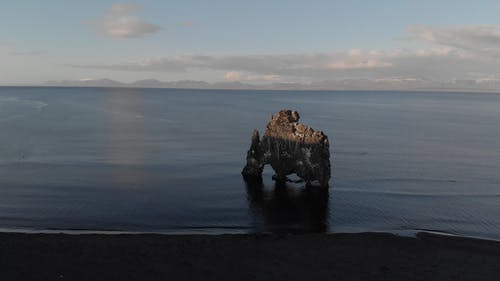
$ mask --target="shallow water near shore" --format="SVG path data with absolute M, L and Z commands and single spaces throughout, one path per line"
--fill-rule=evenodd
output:
M 337 232 L 430 230 L 460 235 L 500 239 L 500 94 L 481 93 L 355 92 L 306 92 L 208 90 L 2 87 L 0 94 L 0 229 L 127 231 L 178 233 Z M 271 114 L 284 108 L 299 110 L 302 122 L 327 133 L 332 145 L 333 176 L 328 190 L 306 189 L 300 183 L 275 188 L 270 168 L 265 170 L 263 186 L 247 185 L 240 176 L 253 129 L 263 130 Z

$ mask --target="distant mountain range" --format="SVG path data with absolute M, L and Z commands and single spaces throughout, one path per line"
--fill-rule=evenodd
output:
M 346 79 L 316 82 L 307 84 L 293 83 L 278 83 L 262 84 L 258 85 L 239 82 L 222 82 L 210 83 L 203 81 L 190 80 L 170 81 L 162 81 L 154 79 L 149 79 L 141 80 L 130 83 L 125 83 L 108 79 L 95 79 L 52 81 L 45 82 L 42 86 L 69 87 L 115 87 L 138 88 L 170 88 L 193 89 L 243 89 L 266 90 L 410 90 L 443 91 L 447 90 L 454 91 L 466 91 L 470 90 L 481 91 L 500 91 L 500 80 L 453 80 L 445 82 L 441 82 L 425 79 L 391 78 L 389 79 Z
M 125 83 L 108 79 L 86 79 L 82 80 L 47 81 L 42 85 L 46 86 L 79 87 L 122 87 L 145 88 L 175 88 L 198 89 L 256 89 L 256 87 L 252 85 L 239 82 L 224 82 L 210 83 L 202 81 L 189 80 L 171 81 L 172 82 L 161 81 L 154 79 L 149 79 L 141 80 L 130 83 Z

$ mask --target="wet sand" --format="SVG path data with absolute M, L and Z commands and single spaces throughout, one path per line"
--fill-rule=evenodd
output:
M 0 280 L 142 280 L 288 280 L 474 280 L 500 280 L 500 242 L 420 233 L 414 238 L 379 233 L 316 235 L 177 235 L 126 234 L 116 235 L 85 234 L 79 235 L 55 234 L 32 234 L 0 233 Z

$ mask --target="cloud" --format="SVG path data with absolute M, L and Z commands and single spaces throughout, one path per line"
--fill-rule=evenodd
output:
M 341 70 L 350 69 L 366 69 L 387 67 L 391 67 L 393 65 L 389 62 L 385 62 L 380 60 L 381 59 L 380 52 L 371 52 L 365 53 L 360 49 L 352 49 L 347 52 L 347 57 L 343 57 L 339 60 L 335 60 L 329 63 L 327 67 L 330 69 L 337 69 Z
M 69 64 L 69 66 L 74 67 L 81 68 L 100 69 L 120 71 L 141 72 L 185 72 L 193 68 L 202 68 L 207 65 L 203 61 L 204 56 L 169 56 L 171 57 L 155 58 L 150 58 L 135 62 L 127 62 L 116 64 L 89 64 L 81 65 Z
M 245 55 L 221 56 L 199 55 L 186 55 L 147 59 L 137 62 L 127 62 L 119 64 L 104 64 L 70 65 L 74 67 L 127 71 L 174 72 L 185 72 L 194 69 L 247 72 L 249 73 L 263 75 L 310 76 L 316 73 L 334 73 L 338 71 L 361 69 L 376 69 L 390 66 L 390 62 L 384 62 L 384 54 L 365 53 L 361 52 L 355 54 L 342 52 L 332 53 L 294 54 Z
M 163 29 L 159 26 L 148 22 L 132 14 L 142 10 L 142 7 L 132 4 L 113 4 L 103 19 L 97 21 L 96 24 L 99 32 L 106 36 L 117 38 L 140 38 Z
M 417 26 L 409 28 L 408 31 L 416 38 L 431 43 L 458 49 L 465 51 L 471 54 L 493 57 L 500 55 L 500 27 L 493 25 L 464 25 L 466 26 L 445 27 Z
M 186 20 L 186 21 L 179 22 L 179 25 L 186 28 L 192 28 L 196 26 L 196 23 L 195 22 L 190 20 Z
M 281 80 L 281 76 L 279 75 L 272 74 L 262 75 L 262 80 L 267 81 L 272 81 L 276 82 Z
M 231 72 L 227 72 L 224 76 L 224 79 L 227 81 L 241 81 L 243 78 L 241 73 L 237 71 L 229 71 Z
M 237 71 L 229 71 L 224 74 L 224 80 L 232 82 L 237 82 L 235 81 L 244 82 L 277 82 L 281 80 L 281 76 L 273 74 L 259 75 L 253 75 L 248 73 L 244 73 Z
M 224 71 L 224 79 L 228 81 L 317 81 L 333 79 L 354 78 L 362 78 L 377 79 L 397 76 L 414 77 L 438 77 L 442 79 L 451 79 L 469 72 L 480 72 L 481 68 L 491 69 L 492 63 L 479 59 L 466 58 L 461 51 L 447 47 L 432 48 L 416 50 L 398 49 L 388 51 L 374 50 L 365 51 L 360 49 L 353 49 L 342 52 L 302 54 L 235 55 L 229 56 L 193 55 L 174 56 L 159 58 L 153 58 L 135 62 L 127 62 L 116 64 L 104 64 L 70 65 L 74 67 L 134 72 L 146 72 L 159 73 L 163 72 L 178 73 L 189 73 L 195 71 Z
M 37 56 L 45 54 L 43 53 L 45 52 L 37 51 L 14 51 L 10 52 L 11 55 L 20 56 Z
M 421 49 L 412 49 L 400 48 L 388 50 L 365 50 L 356 48 L 344 51 L 313 53 L 246 55 L 185 55 L 150 58 L 139 61 L 114 64 L 101 64 L 71 65 L 75 67 L 135 72 L 152 72 L 156 73 L 167 72 L 188 74 L 197 71 L 220 71 L 225 81 L 235 81 L 263 82 L 267 81 L 310 82 L 353 79 L 357 81 L 364 79 L 376 81 L 402 81 L 415 83 L 432 80 L 446 83 L 450 81 L 473 79 L 491 80 L 499 77 L 498 62 L 500 55 L 500 27 L 489 25 L 470 25 L 441 28 L 426 26 L 417 26 L 407 29 L 413 38 L 432 45 Z

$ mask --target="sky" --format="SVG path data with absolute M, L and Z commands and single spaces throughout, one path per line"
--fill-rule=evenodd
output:
M 145 79 L 174 80 L 235 81 L 250 83 L 309 83 L 348 79 L 423 81 L 446 82 L 460 80 L 495 81 L 500 78 L 500 1 L 403 1 L 380 1 L 260 0 L 249 1 L 203 0 L 164 1 L 156 0 L 125 2 L 88 0 L 84 1 L 37 1 L 2 1 L 0 9 L 0 85 L 40 84 L 48 80 L 75 80 L 107 78 L 127 82 Z

